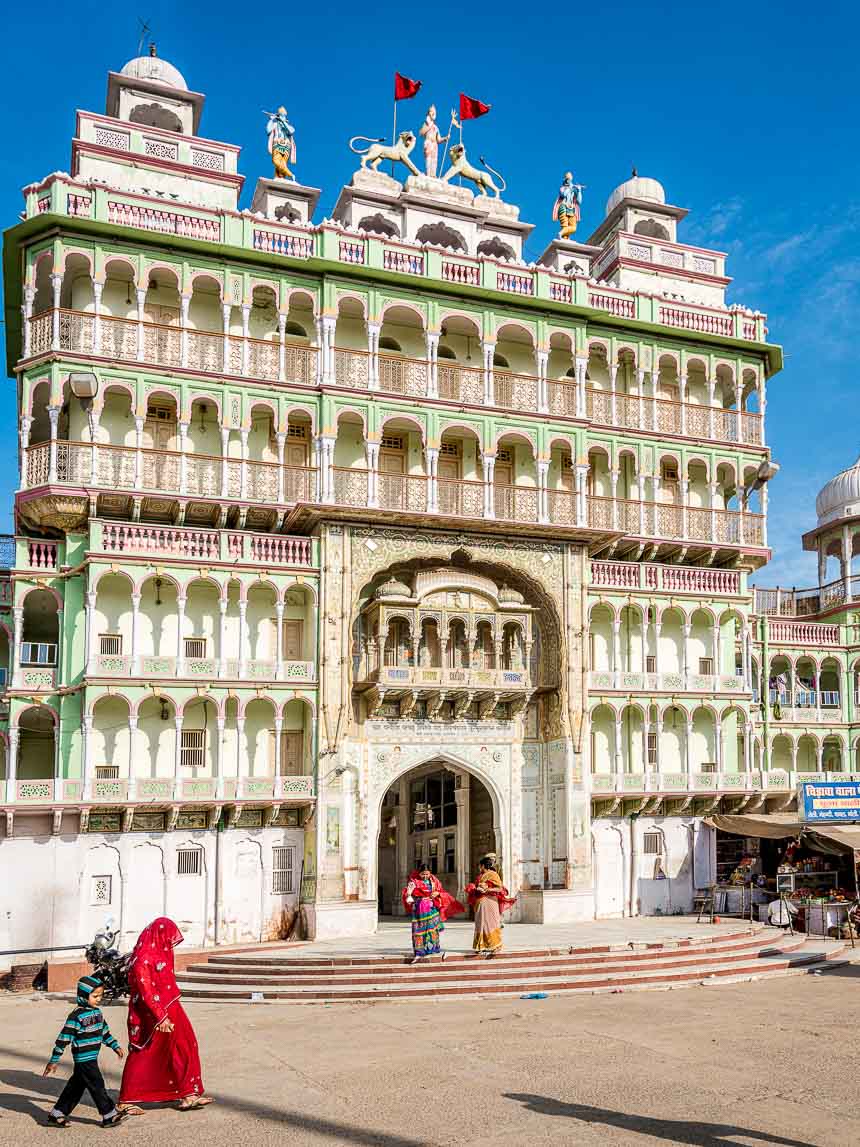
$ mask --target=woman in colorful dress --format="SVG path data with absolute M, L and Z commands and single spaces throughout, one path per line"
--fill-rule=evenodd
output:
M 402 892 L 402 903 L 412 919 L 412 933 L 413 955 L 410 962 L 415 963 L 437 954 L 443 961 L 446 955 L 441 946 L 440 934 L 444 928 L 444 923 L 450 916 L 465 912 L 465 907 L 444 890 L 438 878 L 425 866 L 412 872 Z
M 510 897 L 495 868 L 495 859 L 491 856 L 485 856 L 479 863 L 479 874 L 476 882 L 467 886 L 469 904 L 475 911 L 473 949 L 476 954 L 483 954 L 484 958 L 493 958 L 501 952 L 502 948 L 501 914 L 515 903 L 515 898 Z
M 137 1104 L 177 1101 L 180 1110 L 186 1111 L 200 1108 L 212 1102 L 211 1098 L 204 1096 L 197 1040 L 191 1024 L 181 1004 L 174 969 L 174 948 L 184 940 L 175 922 L 164 916 L 155 920 L 141 933 L 131 957 L 128 974 L 130 999 L 128 1016 L 129 1052 L 124 1069 L 119 1100 L 120 1108 L 130 1114 L 144 1114 Z

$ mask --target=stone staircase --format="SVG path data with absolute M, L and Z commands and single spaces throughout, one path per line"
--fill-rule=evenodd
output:
M 576 948 L 535 948 L 509 951 L 489 961 L 455 952 L 410 966 L 405 955 L 358 952 L 335 957 L 317 953 L 304 956 L 276 950 L 210 956 L 206 962 L 192 964 L 177 977 L 183 997 L 217 1001 L 288 1000 L 293 1002 L 322 1003 L 433 998 L 454 999 L 520 995 L 531 992 L 558 994 L 613 992 L 704 985 L 808 972 L 839 960 L 846 948 L 838 942 L 806 939 L 804 935 L 787 935 L 776 929 L 748 927 L 724 935 L 656 943 Z

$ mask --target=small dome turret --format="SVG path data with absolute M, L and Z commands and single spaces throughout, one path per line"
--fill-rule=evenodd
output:
M 376 590 L 374 595 L 377 600 L 388 598 L 411 598 L 412 594 L 411 587 L 406 583 L 392 576 L 380 585 Z
M 524 599 L 523 594 L 509 586 L 504 585 L 499 589 L 498 599 L 501 604 L 516 604 L 520 605 L 524 603 Z
M 154 53 L 146 56 L 137 57 L 127 62 L 121 70 L 120 75 L 125 77 L 157 83 L 184 91 L 189 90 L 184 78 L 177 68 L 167 61 L 158 57 Z
M 625 199 L 633 199 L 662 205 L 666 203 L 665 191 L 661 183 L 653 179 L 639 176 L 636 174 L 615 189 L 607 200 L 606 209 L 607 216 Z
M 860 516 L 860 457 L 853 465 L 837 474 L 822 489 L 815 500 L 819 526 L 835 521 L 841 518 Z

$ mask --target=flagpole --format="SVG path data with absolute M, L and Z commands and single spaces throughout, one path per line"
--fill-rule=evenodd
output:
M 393 113 L 393 122 L 392 147 L 396 146 L 397 136 L 397 104 L 398 102 L 395 94 Z M 391 166 L 391 173 L 394 177 L 395 169 L 395 161 L 392 159 Z

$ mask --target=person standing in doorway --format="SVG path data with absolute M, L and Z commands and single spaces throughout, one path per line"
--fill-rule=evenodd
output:
M 486 958 L 493 958 L 503 950 L 501 914 L 515 904 L 515 898 L 510 897 L 496 869 L 495 857 L 485 856 L 479 863 L 479 873 L 476 882 L 467 886 L 469 904 L 475 911 L 475 924 L 473 948 L 476 954 L 481 954 Z
M 73 1072 L 47 1119 L 49 1126 L 64 1127 L 69 1126 L 69 1116 L 81 1100 L 84 1091 L 88 1091 L 102 1119 L 102 1126 L 108 1128 L 118 1124 L 124 1117 L 108 1093 L 98 1063 L 98 1057 L 103 1043 L 122 1059 L 125 1053 L 111 1033 L 100 1008 L 104 990 L 101 982 L 96 976 L 84 976 L 78 981 L 76 1007 L 69 1015 L 57 1039 L 50 1059 L 43 1072 L 46 1077 L 55 1072 L 65 1047 L 70 1045 L 74 1064 Z
M 465 907 L 442 888 L 441 883 L 426 865 L 410 874 L 407 884 L 402 891 L 402 903 L 412 919 L 412 933 L 413 955 L 410 962 L 415 963 L 437 954 L 443 961 L 446 955 L 441 946 L 441 933 L 444 929 L 444 923 L 450 916 L 465 912 Z
M 144 1114 L 138 1104 L 177 1101 L 179 1109 L 185 1111 L 199 1109 L 213 1101 L 204 1095 L 198 1046 L 193 1028 L 181 1004 L 174 968 L 174 948 L 183 941 L 182 933 L 172 920 L 162 916 L 146 927 L 137 941 L 129 966 L 129 1006 L 128 1017 L 129 1049 L 120 1092 L 120 1108 L 128 1114 Z

